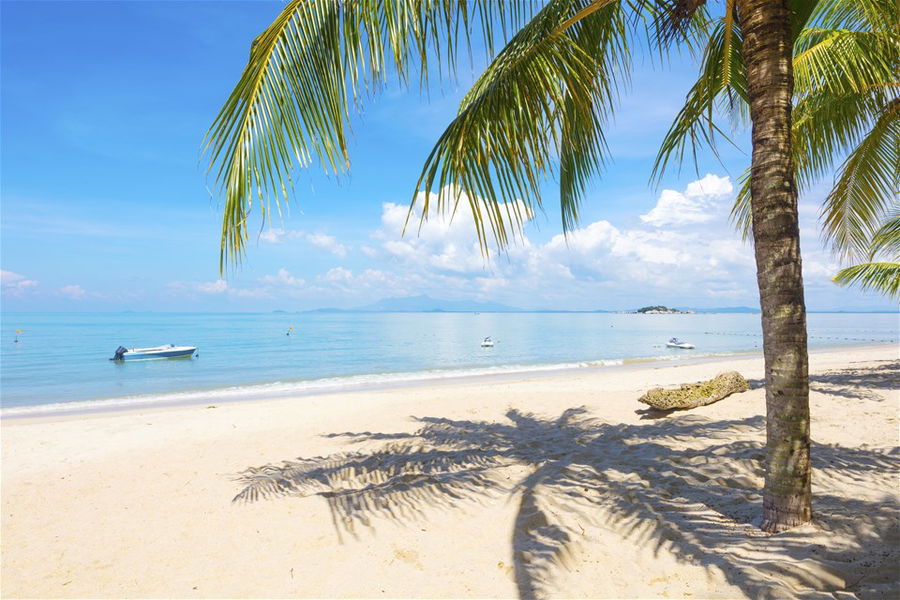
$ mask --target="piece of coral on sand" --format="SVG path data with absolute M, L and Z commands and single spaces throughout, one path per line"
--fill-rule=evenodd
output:
M 750 383 L 739 373 L 734 370 L 717 375 L 714 379 L 689 384 L 685 384 L 676 389 L 655 388 L 650 390 L 637 400 L 655 409 L 664 411 L 689 409 L 714 403 L 732 394 L 747 391 Z

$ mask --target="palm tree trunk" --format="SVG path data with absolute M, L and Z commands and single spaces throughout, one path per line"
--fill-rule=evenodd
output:
M 806 319 L 802 280 L 796 186 L 791 148 L 791 119 L 793 84 L 791 19 L 786 0 L 745 0 L 739 2 L 739 22 L 743 35 L 743 50 L 747 73 L 752 129 L 751 200 L 757 274 L 761 305 L 766 389 L 767 425 L 767 453 L 762 528 L 769 532 L 781 531 L 811 520 L 809 401 Z

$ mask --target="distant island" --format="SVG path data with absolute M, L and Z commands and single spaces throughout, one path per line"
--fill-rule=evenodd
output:
M 682 310 L 674 308 L 671 308 L 661 305 L 655 306 L 648 306 L 640 308 L 633 312 L 640 314 L 694 314 L 695 311 L 691 310 Z

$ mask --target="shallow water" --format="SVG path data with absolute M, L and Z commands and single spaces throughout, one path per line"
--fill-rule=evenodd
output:
M 246 314 L 148 313 L 3 313 L 0 344 L 0 402 L 5 414 L 102 405 L 285 396 L 305 391 L 339 389 L 356 386 L 473 375 L 621 364 L 631 359 L 674 359 L 752 351 L 761 347 L 759 314 L 646 315 L 575 313 L 283 313 Z M 898 314 L 809 314 L 810 347 L 818 347 L 896 341 L 898 337 Z M 118 346 L 154 346 L 168 343 L 199 346 L 199 358 L 118 363 L 107 360 Z M 664 348 L 665 341 L 674 336 L 697 345 L 690 351 Z M 494 348 L 480 348 L 481 339 L 489 335 L 497 342 Z M 14 344 L 16 329 L 24 332 Z

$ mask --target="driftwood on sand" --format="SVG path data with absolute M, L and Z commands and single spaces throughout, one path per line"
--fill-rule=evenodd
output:
M 637 400 L 658 410 L 690 409 L 714 403 L 734 393 L 744 392 L 749 389 L 749 382 L 736 371 L 729 371 L 718 375 L 713 379 L 690 384 L 685 384 L 676 389 L 653 388 Z

